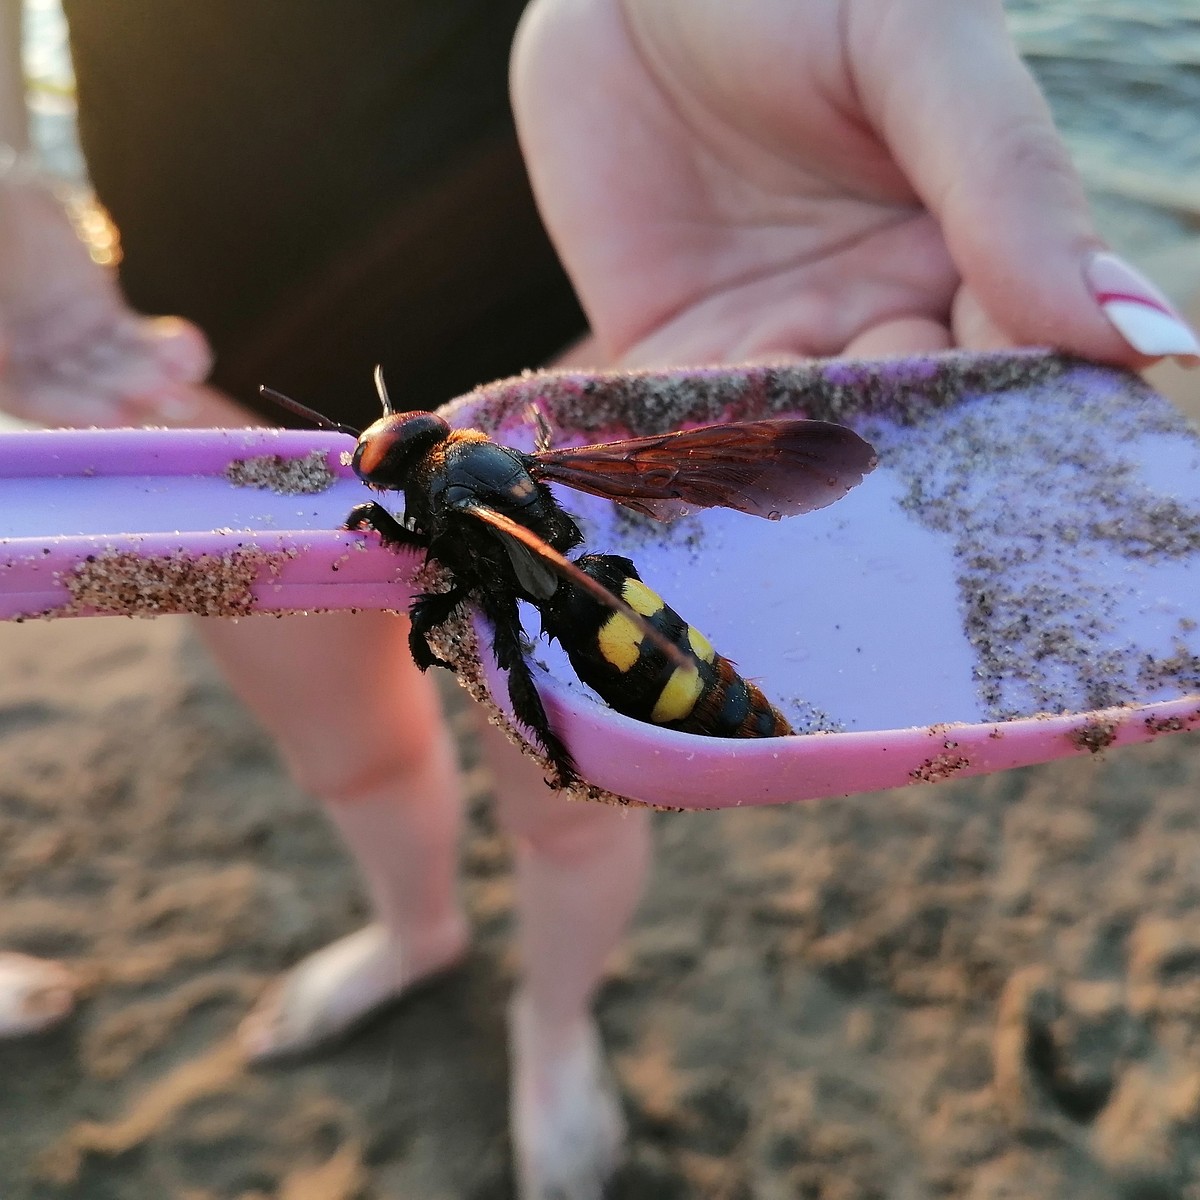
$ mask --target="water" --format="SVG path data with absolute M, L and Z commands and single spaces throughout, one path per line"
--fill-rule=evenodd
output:
M 67 40 L 67 28 L 58 0 L 24 0 L 23 19 L 23 56 L 27 87 L 31 138 L 43 162 L 49 170 L 63 178 L 78 182 L 85 178 L 86 172 L 75 131 L 74 83 Z
M 1086 181 L 1102 231 L 1129 257 L 1148 265 L 1168 289 L 1181 296 L 1195 290 L 1200 276 L 1200 7 L 1192 0 L 1008 0 L 1007 11 L 1017 43 L 1049 99 L 1059 126 Z

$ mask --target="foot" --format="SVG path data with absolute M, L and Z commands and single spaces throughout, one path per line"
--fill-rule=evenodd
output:
M 372 924 L 329 945 L 306 958 L 267 991 L 241 1025 L 238 1036 L 249 1058 L 255 1062 L 307 1051 L 341 1035 L 382 1006 L 397 1000 L 414 988 L 458 964 L 464 958 L 469 941 L 465 923 L 458 921 L 416 953 L 403 952 L 381 924 Z
M 605 1063 L 599 1033 L 590 1017 L 560 1045 L 551 1048 L 520 996 L 510 1006 L 509 1025 L 511 1085 L 510 1114 L 519 1200 L 601 1200 L 608 1182 L 623 1161 L 626 1130 L 616 1087 Z
M 0 1037 L 13 1037 L 41 1031 L 58 1023 L 68 1015 L 74 1006 L 77 981 L 70 971 L 59 963 L 18 953 L 0 952 Z

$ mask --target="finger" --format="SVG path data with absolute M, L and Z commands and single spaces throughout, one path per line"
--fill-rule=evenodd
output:
M 553 370 L 602 370 L 611 365 L 597 338 L 589 331 L 556 354 L 547 365 Z
M 0 410 L 38 426 L 53 428 L 64 427 L 111 427 L 126 424 L 118 402 L 112 397 L 98 397 L 81 394 L 77 386 L 44 379 L 32 384 L 20 379 L 8 378 L 0 386 Z
M 167 377 L 179 383 L 198 383 L 207 377 L 213 365 L 213 354 L 201 330 L 190 322 L 177 317 L 164 316 L 149 318 L 137 318 L 136 336 L 141 340 Z
M 226 394 L 206 385 L 192 384 L 167 384 L 148 394 L 128 398 L 122 414 L 128 424 L 202 428 L 240 428 L 270 424 L 261 415 L 241 406 Z
M 1047 104 L 1008 36 L 999 0 L 922 0 L 901 6 L 866 0 L 854 12 L 875 17 L 850 30 L 849 40 L 868 111 L 925 204 L 939 218 L 949 250 L 974 299 L 992 327 L 1014 344 L 1049 344 L 1087 356 L 1137 366 L 1158 354 L 1200 354 L 1200 344 L 1152 285 L 1108 255 L 1096 256 L 1103 248 L 1091 218 L 1080 179 L 1055 128 Z
M 871 357 L 927 353 L 948 349 L 953 345 L 949 329 L 943 324 L 931 318 L 920 316 L 891 318 L 861 332 L 845 347 L 844 355 L 851 357 Z
M 965 285 L 958 290 L 953 303 L 951 318 L 951 329 L 954 345 L 968 350 L 983 351 L 1010 349 L 1021 344 L 995 322 L 971 289 Z

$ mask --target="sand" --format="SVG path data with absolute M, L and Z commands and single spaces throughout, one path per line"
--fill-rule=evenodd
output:
M 1200 1163 L 1200 934 L 1190 914 L 1200 896 L 1200 742 L 1185 734 L 1136 750 L 983 779 L 763 811 L 656 816 L 661 863 L 633 934 L 601 996 L 600 1011 L 634 1128 L 634 1152 L 618 1195 L 784 1198 L 1181 1196 Z M 333 1050 L 298 1065 L 248 1070 L 230 1040 L 239 1015 L 277 969 L 363 920 L 356 878 L 319 817 L 280 772 L 270 745 L 228 695 L 183 622 L 98 620 L 0 628 L 1 944 L 70 958 L 90 979 L 88 998 L 63 1030 L 0 1048 L 0 1194 L 7 1198 L 488 1197 L 509 1196 L 501 1004 L 513 972 L 508 852 L 489 822 L 482 772 L 472 770 L 473 820 L 463 856 L 479 948 L 463 970 L 400 1005 Z
M 1200 740 L 1184 733 L 1138 748 L 975 780 L 757 811 L 655 815 L 660 863 L 633 932 L 600 996 L 599 1011 L 633 1130 L 632 1154 L 614 1195 L 811 1200 L 1200 1198 Z M 0 1045 L 0 1195 L 6 1200 L 427 1200 L 510 1197 L 502 1004 L 514 973 L 509 852 L 489 820 L 486 774 L 472 760 L 473 713 L 448 689 L 474 799 L 463 865 L 477 948 L 464 968 L 391 1009 L 327 1052 L 290 1066 L 247 1068 L 231 1037 L 238 1021 L 265 983 L 298 957 L 362 923 L 366 907 L 353 871 L 316 809 L 283 775 L 271 745 L 229 694 L 185 621 L 104 619 L 0 626 L 0 947 L 65 957 L 88 981 L 78 1013 L 59 1031 Z M 1155 379 L 1197 414 L 1196 378 L 1166 368 Z

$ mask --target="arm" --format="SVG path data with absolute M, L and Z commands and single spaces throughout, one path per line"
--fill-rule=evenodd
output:
M 176 318 L 148 318 L 128 310 L 112 265 L 119 257 L 119 244 L 105 245 L 85 239 L 67 211 L 71 206 L 86 212 L 93 203 L 85 191 L 41 175 L 31 156 L 21 54 L 21 0 L 0 0 L 0 410 L 39 424 L 116 426 L 149 423 L 175 425 L 247 424 L 247 416 L 226 398 L 200 384 L 211 364 L 205 336 L 194 325 Z

